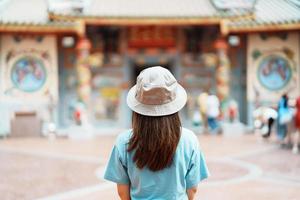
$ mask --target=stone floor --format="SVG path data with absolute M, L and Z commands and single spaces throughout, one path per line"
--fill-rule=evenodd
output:
M 115 136 L 98 136 L 92 139 L 81 139 L 81 140 L 62 138 L 51 140 L 44 138 L 29 138 L 25 139 L 17 138 L 0 139 L 0 200 L 25 200 L 29 199 L 58 200 L 88 200 L 99 199 L 103 200 L 118 199 L 114 184 L 104 181 L 102 176 Z M 209 179 L 200 184 L 196 199 L 207 200 L 275 200 L 293 200 L 300 199 L 300 155 L 294 155 L 288 150 L 279 148 L 275 141 L 263 141 L 259 136 L 252 135 L 228 136 L 218 136 L 202 135 L 198 136 L 201 147 L 205 154 L 211 174 Z

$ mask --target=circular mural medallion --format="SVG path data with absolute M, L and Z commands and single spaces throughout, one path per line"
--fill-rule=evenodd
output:
M 35 92 L 42 88 L 46 81 L 46 69 L 41 59 L 31 56 L 24 56 L 16 61 L 13 65 L 11 71 L 11 79 L 15 87 L 22 91 L 27 92 Z
M 276 55 L 269 55 L 271 56 L 267 56 L 261 60 L 258 66 L 258 70 L 257 73 L 258 79 L 261 85 L 269 90 L 279 90 L 286 86 L 290 80 L 292 76 L 292 71 L 291 66 L 288 60 L 282 56 Z

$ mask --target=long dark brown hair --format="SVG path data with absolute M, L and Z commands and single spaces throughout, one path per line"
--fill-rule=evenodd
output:
M 174 155 L 180 138 L 181 132 L 181 124 L 180 119 L 178 113 L 173 114 L 165 116 L 161 116 L 155 117 L 142 115 L 137 113 L 133 112 L 132 118 L 132 122 L 133 134 L 129 142 L 128 148 L 128 152 L 134 151 L 134 155 L 133 160 L 139 169 L 147 167 L 152 171 L 158 171 L 170 166 L 172 164 Z

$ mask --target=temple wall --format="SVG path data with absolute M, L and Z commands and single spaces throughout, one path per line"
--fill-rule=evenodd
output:
M 56 36 L 41 36 L 23 35 L 25 36 L 2 35 L 1 38 L 0 79 L 0 110 L 1 114 L 0 129 L 0 134 L 4 134 L 10 132 L 10 121 L 13 117 L 15 112 L 36 112 L 39 118 L 45 121 L 49 120 L 50 117 L 48 112 L 49 102 L 55 103 L 58 99 L 58 75 L 57 52 L 57 47 Z
M 291 100 L 300 95 L 300 68 L 300 46 L 299 33 L 291 33 L 271 34 L 252 34 L 248 36 L 247 53 L 247 98 L 249 106 L 249 112 L 248 121 L 251 120 L 251 112 L 255 107 L 264 105 L 276 107 L 277 102 L 282 94 L 287 93 Z

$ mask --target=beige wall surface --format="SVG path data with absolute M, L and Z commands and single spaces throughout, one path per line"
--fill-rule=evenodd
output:
M 43 119 L 49 117 L 48 107 L 50 100 L 49 93 L 52 94 L 53 102 L 56 102 L 58 98 L 58 69 L 57 46 L 57 41 L 56 36 L 48 35 L 49 36 L 15 35 L 15 36 L 7 34 L 8 35 L 1 35 L 0 38 L 1 43 L 0 47 L 0 109 L 2 122 L 0 122 L 0 128 L 7 130 L 7 127 L 15 111 L 37 111 L 38 115 Z M 36 58 L 41 62 L 45 69 L 46 75 L 45 81 L 42 87 L 35 91 L 29 92 L 23 91 L 16 87 L 12 80 L 11 75 L 12 69 L 15 63 L 27 56 Z
M 249 101 L 267 102 L 276 103 L 280 97 L 283 93 L 287 93 L 290 98 L 295 98 L 300 95 L 300 89 L 299 85 L 300 73 L 299 67 L 300 61 L 299 59 L 300 53 L 299 47 L 300 49 L 299 33 L 287 33 L 286 37 L 283 35 L 267 35 L 267 37 L 264 37 L 258 34 L 252 34 L 248 36 L 247 53 L 247 97 Z M 269 56 L 278 56 L 284 58 L 291 67 L 291 74 L 290 78 L 282 88 L 276 89 L 271 90 L 264 86 L 262 84 L 258 77 L 258 70 L 260 65 L 264 59 Z M 276 79 L 280 82 L 282 80 Z

